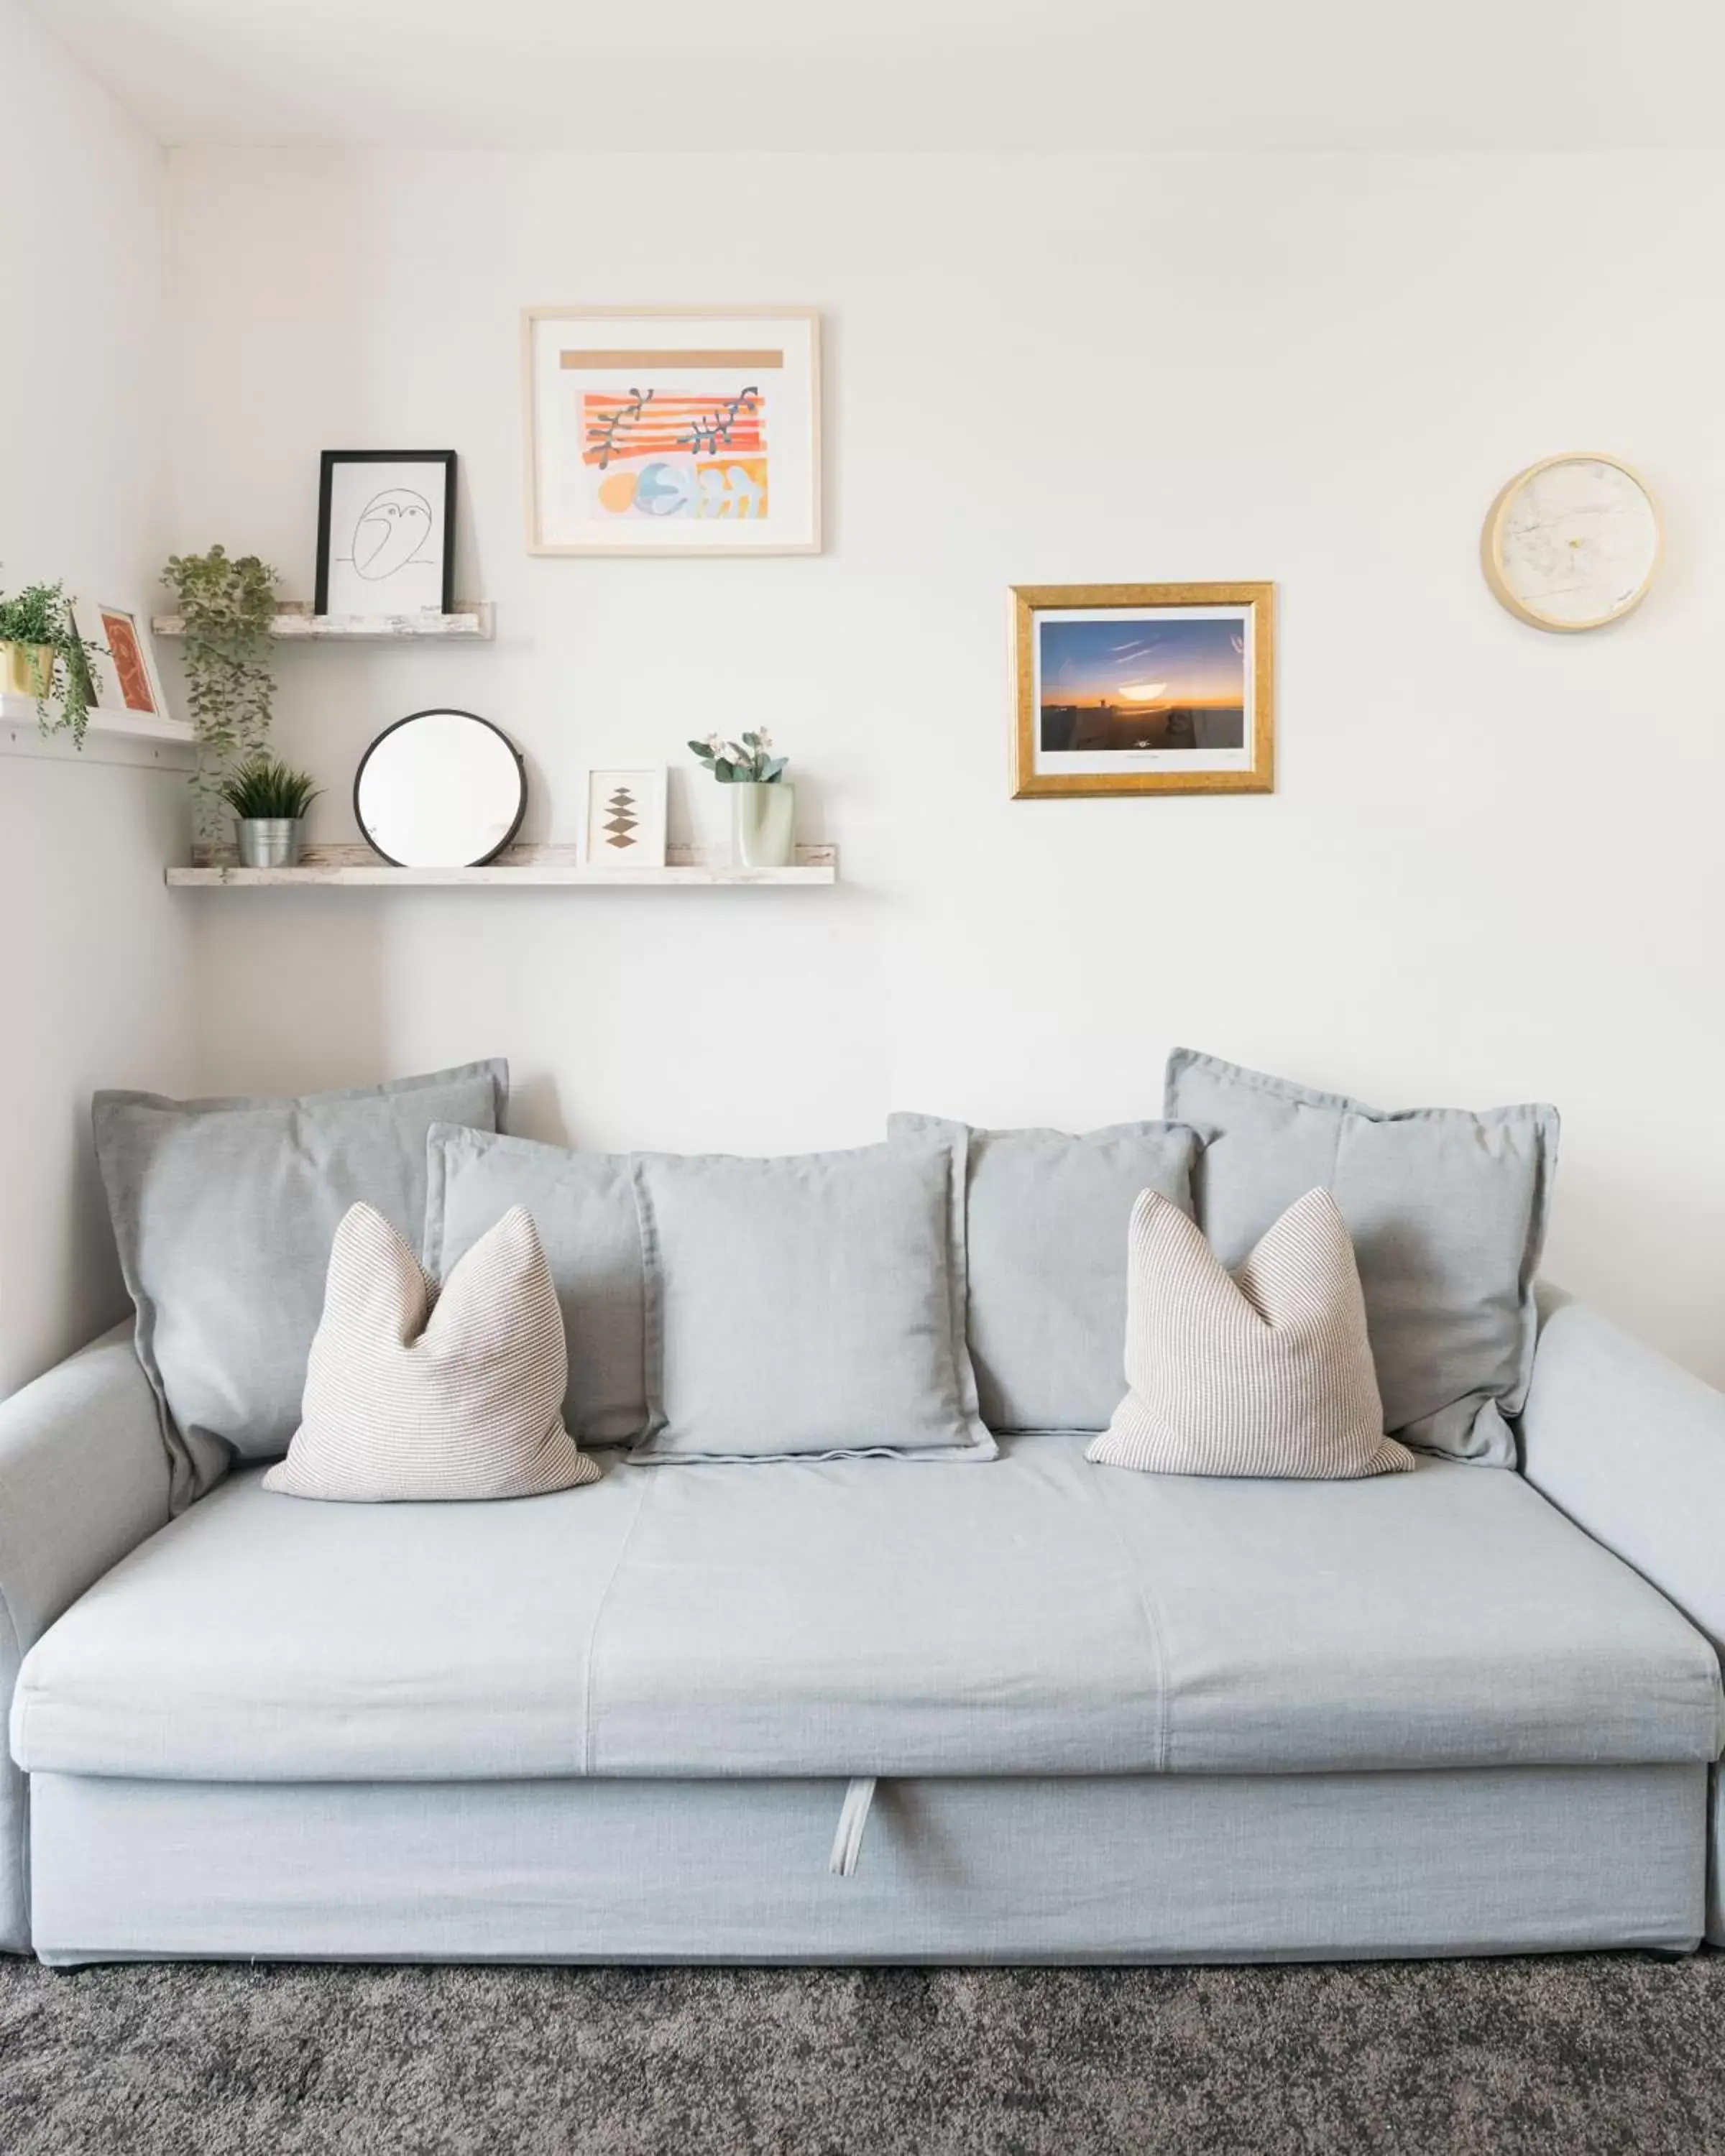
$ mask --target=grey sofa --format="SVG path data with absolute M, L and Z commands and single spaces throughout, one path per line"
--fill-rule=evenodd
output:
M 140 1957 L 737 1961 L 1131 1961 L 1325 1958 L 1725 1943 L 1717 1856 L 1708 1854 L 1722 1732 L 1725 1399 L 1575 1304 L 1546 1296 L 1518 1474 L 1429 1459 L 1414 1474 L 1347 1484 L 1221 1482 L 1097 1473 L 1076 1436 L 1007 1437 L 992 1467 L 858 1460 L 655 1469 L 610 1456 L 599 1486 L 512 1505 L 355 1507 L 270 1499 L 249 1469 L 173 1520 L 155 1404 L 125 1332 L 110 1335 L 0 1406 L 0 1691 L 11 1697 L 11 1758 L 0 1781 L 0 1946 L 60 1964 Z M 853 1844 L 864 1777 L 878 1787 L 850 1876 L 829 1868 L 846 1789 Z

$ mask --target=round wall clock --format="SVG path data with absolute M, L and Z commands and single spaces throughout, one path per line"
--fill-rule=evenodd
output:
M 1599 454 L 1571 454 L 1543 459 L 1517 475 L 1500 491 L 1489 512 L 1481 538 L 1486 579 L 1502 603 L 1519 619 L 1544 630 L 1571 632 L 1597 628 L 1625 615 L 1644 598 L 1658 567 L 1661 541 L 1657 514 L 1648 489 L 1635 472 L 1616 459 Z

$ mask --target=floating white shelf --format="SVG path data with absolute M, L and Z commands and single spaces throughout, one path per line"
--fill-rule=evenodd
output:
M 66 732 L 42 733 L 36 702 L 32 697 L 0 694 L 0 752 L 85 761 L 153 764 L 163 768 L 189 769 L 195 760 L 195 734 L 189 722 L 121 711 L 96 710 L 90 712 L 83 750 L 78 750 Z
M 165 880 L 172 887 L 208 889 L 307 888 L 509 887 L 663 888 L 830 886 L 837 881 L 837 849 L 829 844 L 796 847 L 794 865 L 778 869 L 742 869 L 713 861 L 692 847 L 670 847 L 665 867 L 592 867 L 580 862 L 572 846 L 524 845 L 511 847 L 499 860 L 483 866 L 460 868 L 402 868 L 382 863 L 366 846 L 308 844 L 302 864 L 292 869 L 248 869 L 228 864 L 167 869 Z
M 285 605 L 274 616 L 271 635 L 286 641 L 388 641 L 407 639 L 478 641 L 493 639 L 495 608 L 490 602 L 462 602 L 449 614 L 416 613 L 391 616 L 316 615 L 303 603 Z M 152 618 L 155 634 L 171 639 L 185 635 L 182 617 L 167 613 Z

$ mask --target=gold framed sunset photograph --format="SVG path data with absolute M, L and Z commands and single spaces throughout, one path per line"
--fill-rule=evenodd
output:
M 1164 793 L 1270 792 L 1274 787 L 1274 584 L 1251 583 L 1014 587 L 1014 695 L 1012 792 L 1014 798 Z

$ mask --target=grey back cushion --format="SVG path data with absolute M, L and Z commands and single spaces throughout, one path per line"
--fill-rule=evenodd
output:
M 296 1426 L 335 1231 L 352 1204 L 367 1203 L 416 1246 L 424 1216 L 427 1134 L 434 1122 L 467 1122 L 493 1129 L 506 1101 L 508 1065 L 500 1059 L 377 1086 L 287 1099 L 176 1101 L 142 1092 L 100 1091 L 92 1103 L 95 1143 L 126 1285 L 136 1307 L 136 1349 L 158 1396 L 172 1464 L 172 1503 L 177 1511 L 220 1479 L 233 1456 L 264 1460 L 285 1454 Z
M 1506 1418 L 1519 1413 L 1529 1379 L 1537 1328 L 1532 1291 L 1546 1231 L 1560 1124 L 1555 1108 L 1537 1103 L 1476 1112 L 1436 1108 L 1389 1113 L 1178 1048 L 1167 1066 L 1166 1112 L 1200 1128 L 1208 1138 L 1196 1175 L 1199 1221 L 1223 1265 L 1234 1269 L 1291 1202 L 1315 1186 L 1332 1194 L 1353 1240 L 1388 1431 L 1409 1444 L 1456 1457 L 1512 1467 L 1516 1446 Z
M 892 1140 L 962 1142 L 967 1168 L 968 1333 L 983 1421 L 994 1430 L 1106 1429 L 1126 1391 L 1123 1363 L 1127 1312 L 1128 1226 L 1138 1194 L 1152 1188 L 1189 1214 L 1193 1211 L 1192 1173 L 1200 1141 L 1190 1129 L 1161 1122 L 1117 1125 L 1077 1136 L 1042 1128 L 988 1131 L 920 1115 L 895 1114 L 888 1123 Z
M 645 1261 L 649 1427 L 636 1459 L 762 1458 L 870 1453 L 989 1460 L 995 1447 L 977 1414 L 974 1383 L 963 1337 L 963 1160 L 948 1146 L 904 1144 L 781 1158 L 636 1156 L 634 1169 Z
M 643 1265 L 636 1204 L 629 1157 L 583 1153 L 531 1141 L 439 1124 L 429 1133 L 424 1256 L 427 1270 L 439 1279 L 516 1204 L 527 1209 L 537 1229 L 563 1319 L 568 1367 L 563 1419 L 576 1438 L 593 1444 L 632 1441 L 643 1435 L 647 1422 Z

